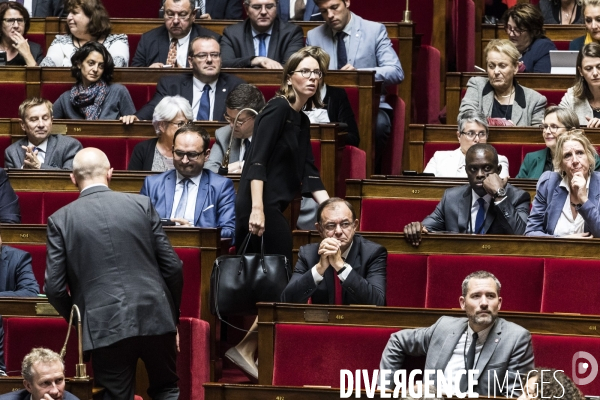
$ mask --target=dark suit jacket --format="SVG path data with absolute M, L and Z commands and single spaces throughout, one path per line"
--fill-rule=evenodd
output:
M 77 139 L 63 135 L 53 134 L 48 136 L 45 160 L 40 169 L 51 169 L 55 170 L 60 169 L 72 170 L 73 159 L 77 152 L 82 149 L 82 145 Z M 28 142 L 27 138 L 22 138 L 5 149 L 5 168 L 20 168 L 24 165 L 25 150 L 20 146 L 27 146 Z
M 41 63 L 44 57 L 44 52 L 42 51 L 41 46 L 37 43 L 32 41 L 28 41 L 28 42 L 32 56 L 38 65 Z M 15 57 L 9 61 L 8 61 L 6 65 L 17 66 L 25 66 L 26 64 L 25 60 L 21 54 L 17 53 Z
M 40 18 L 49 17 L 59 17 L 63 15 L 63 0 L 32 0 L 32 11 L 30 17 L 42 17 Z M 0 0 L 0 3 L 8 1 L 6 0 Z
M 187 99 L 191 104 L 193 100 L 193 75 L 190 73 L 180 75 L 164 76 L 160 78 L 155 94 L 150 102 L 142 107 L 135 115 L 142 120 L 152 120 L 154 109 L 164 96 L 170 96 L 179 95 Z M 215 103 L 213 109 L 213 120 L 224 121 L 225 105 L 225 100 L 228 94 L 241 83 L 246 83 L 235 75 L 221 73 L 217 82 L 215 97 Z
M 0 396 L 0 400 L 29 400 L 30 393 L 26 389 L 22 389 L 17 391 L 4 394 Z M 64 390 L 63 395 L 63 400 L 81 400 L 69 392 Z
M 221 42 L 221 51 L 222 63 L 224 68 L 242 68 L 251 67 L 251 62 L 255 55 L 252 31 L 249 18 L 246 20 L 225 28 Z M 275 18 L 267 52 L 267 57 L 280 63 L 283 65 L 291 55 L 304 46 L 303 32 L 300 26 L 280 21 L 279 18 Z
M 547 148 L 541 150 L 533 152 L 527 153 L 524 159 L 516 178 L 538 179 L 543 173 L 547 154 L 550 150 Z M 595 170 L 600 172 L 600 157 L 596 156 Z
M 352 266 L 352 271 L 342 284 L 342 294 L 343 304 L 363 304 L 385 306 L 387 250 L 380 245 L 365 239 L 360 234 L 355 234 L 351 249 L 345 262 Z M 281 302 L 298 303 L 306 303 L 310 297 L 313 304 L 335 304 L 335 286 L 334 279 L 339 279 L 334 273 L 334 268 L 330 267 L 326 270 L 323 281 L 316 285 L 311 272 L 312 267 L 319 262 L 318 250 L 320 243 L 314 243 L 300 247 L 296 266 L 291 279 L 281 296 Z
M 141 171 L 151 171 L 157 142 L 158 142 L 158 138 L 146 140 L 135 145 L 135 146 L 128 165 L 128 170 Z
M 531 333 L 520 326 L 498 317 L 495 324 L 491 329 L 482 349 L 474 369 L 479 370 L 479 374 L 474 376 L 478 383 L 473 390 L 484 396 L 494 395 L 493 379 L 495 370 L 499 385 L 503 385 L 503 389 L 496 388 L 497 395 L 510 396 L 513 389 L 520 390 L 521 385 L 515 385 L 517 372 L 525 374 L 534 367 L 533 347 L 531 341 Z M 439 370 L 444 371 L 453 354 L 454 350 L 462 335 L 467 328 L 467 318 L 458 318 L 443 316 L 435 324 L 427 328 L 405 329 L 392 334 L 383 352 L 379 370 L 388 369 L 393 373 L 397 370 L 403 368 L 405 356 L 426 356 L 425 369 L 430 370 L 436 370 L 436 374 L 432 374 L 432 381 L 437 382 L 437 374 Z M 506 375 L 508 379 L 508 384 L 503 384 L 506 380 Z
M 313 0 L 306 0 L 306 6 L 303 18 L 304 21 L 311 21 L 311 16 L 315 14 L 319 14 L 318 16 L 312 18 L 312 20 L 323 20 L 320 16 L 319 10 Z M 289 20 L 290 12 L 290 5 L 289 1 L 284 0 L 279 2 L 278 11 L 278 15 L 280 19 L 286 22 Z
M 77 200 L 60 209 L 48 218 L 47 233 L 47 263 L 45 279 L 45 291 L 49 301 L 63 317 L 68 318 L 72 304 L 77 304 L 83 317 L 83 350 L 87 351 L 108 346 L 123 339 L 140 336 L 161 335 L 175 332 L 179 314 L 183 285 L 182 264 L 164 232 L 158 215 L 147 197 L 131 194 L 114 192 L 103 185 L 86 189 Z
M 194 220 L 194 225 L 198 227 L 221 227 L 221 237 L 233 238 L 235 229 L 235 189 L 231 180 L 204 168 L 201 178 L 195 207 Z M 170 218 L 173 206 L 177 177 L 176 170 L 173 169 L 158 175 L 151 175 L 146 177 L 140 193 L 149 197 L 161 218 Z
M 17 196 L 10 184 L 6 171 L 0 168 L 0 223 L 21 223 L 20 208 Z
M 33 273 L 31 264 L 32 258 L 28 252 L 18 249 L 3 245 L 0 254 L 0 297 L 33 297 L 39 295 L 39 285 Z
M 152 64 L 158 62 L 165 63 L 167 59 L 170 43 L 168 31 L 164 25 L 159 26 L 143 34 L 140 39 L 131 66 L 134 67 L 148 67 Z M 199 36 L 207 36 L 214 37 L 218 42 L 220 39 L 220 35 L 197 24 L 194 24 L 190 36 L 190 43 L 195 38 Z M 186 62 L 186 67 L 189 67 L 189 62 Z
M 243 19 L 243 15 L 242 0 L 205 0 L 205 9 L 206 13 L 210 14 L 211 19 L 223 19 L 238 20 Z
M 472 190 L 469 184 L 445 190 L 441 201 L 432 214 L 425 218 L 422 223 L 429 231 L 446 231 L 460 233 L 471 233 L 471 226 L 474 231 L 475 221 L 471 221 Z M 530 194 L 511 185 L 506 184 L 507 198 L 496 206 L 492 200 L 486 214 L 482 234 L 499 234 L 522 235 L 525 231 L 530 208 Z
M 360 139 L 355 117 L 346 92 L 343 88 L 334 87 L 327 85 L 326 93 L 323 102 L 325 103 L 330 121 L 335 122 L 343 123 L 347 125 L 348 133 L 346 137 L 346 144 L 358 147 Z

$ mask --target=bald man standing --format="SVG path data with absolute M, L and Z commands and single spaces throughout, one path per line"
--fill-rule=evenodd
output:
M 147 393 L 154 399 L 177 399 L 179 395 L 176 370 L 176 331 L 183 284 L 182 266 L 162 228 L 159 217 L 148 198 L 144 196 L 114 192 L 107 187 L 113 171 L 105 154 L 96 148 L 87 148 L 78 152 L 74 159 L 71 179 L 81 192 L 79 198 L 61 209 L 48 218 L 47 237 L 47 265 L 45 281 L 45 292 L 50 302 L 64 318 L 68 318 L 72 305 L 77 304 L 83 317 L 83 351 L 91 355 L 96 384 L 106 388 L 105 399 L 132 399 L 134 395 L 134 382 L 137 359 L 142 358 L 148 371 L 150 386 Z

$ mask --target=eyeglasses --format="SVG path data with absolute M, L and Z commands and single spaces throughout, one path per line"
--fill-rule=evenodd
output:
M 185 156 L 189 159 L 187 160 L 193 161 L 197 159 L 202 155 L 205 154 L 206 150 L 201 152 L 185 152 L 178 150 L 174 150 L 176 151 L 173 151 L 174 158 L 178 160 L 182 160 Z
M 270 11 L 276 7 L 276 4 L 274 3 L 269 3 L 271 4 L 261 5 L 254 5 L 250 6 L 254 11 L 259 12 L 263 9 L 263 7 L 268 11 Z
M 6 18 L 2 20 L 8 25 L 13 25 L 15 22 L 19 25 L 25 24 L 23 23 L 25 22 L 24 18 Z
M 186 125 L 191 124 L 191 121 L 187 120 L 186 121 L 174 122 L 169 121 L 169 124 L 173 124 L 174 125 L 178 128 L 180 128 Z
M 328 232 L 332 232 L 336 230 L 338 226 L 344 231 L 350 229 L 353 225 L 354 224 L 348 221 L 344 221 L 340 223 L 328 223 L 324 225 L 324 229 Z
M 550 133 L 554 134 L 558 133 L 559 129 L 566 129 L 566 127 L 562 126 L 558 126 L 553 124 L 549 125 L 545 124 L 540 124 L 539 127 L 542 132 L 543 133 L 548 130 L 549 130 Z
M 312 70 L 305 69 L 301 70 L 291 71 L 293 73 L 299 73 L 305 78 L 310 78 L 312 74 L 318 79 L 322 78 L 322 71 L 318 70 Z
M 506 33 L 509 35 L 515 36 L 519 36 L 523 33 L 527 31 L 525 30 L 521 30 L 513 27 L 509 25 L 506 25 L 505 28 Z
M 177 19 L 184 21 L 188 20 L 191 16 L 193 14 L 187 13 L 183 14 L 169 14 L 165 13 L 164 18 L 168 20 L 171 20 L 176 18 L 177 17 L 179 18 Z
M 218 52 L 214 52 L 210 53 L 199 53 L 192 56 L 194 58 L 200 61 L 202 61 L 206 60 L 209 56 L 213 59 L 219 59 L 221 54 Z
M 486 137 L 488 136 L 487 132 L 483 131 L 478 132 L 472 131 L 463 132 L 465 131 L 459 133 L 462 135 L 464 135 L 471 139 L 473 139 L 477 136 L 480 139 L 488 138 Z
M 246 122 L 254 118 L 255 118 L 255 116 L 251 116 L 243 120 L 241 120 L 238 118 L 236 125 L 238 127 L 242 127 L 244 124 Z M 224 114 L 224 119 L 225 119 L 227 123 L 232 124 L 234 121 L 234 119 L 233 119 L 226 114 Z

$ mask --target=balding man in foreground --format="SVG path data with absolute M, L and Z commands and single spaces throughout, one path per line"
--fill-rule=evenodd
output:
M 72 305 L 77 304 L 83 317 L 83 350 L 91 357 L 96 383 L 106 388 L 105 399 L 133 399 L 137 358 L 142 358 L 148 371 L 150 386 L 147 393 L 154 399 L 177 399 L 179 395 L 176 370 L 176 330 L 182 293 L 183 279 L 181 263 L 164 232 L 158 216 L 148 197 L 111 191 L 107 186 L 113 173 L 106 155 L 98 149 L 86 148 L 77 153 L 74 159 L 71 179 L 81 192 L 77 200 L 59 210 L 48 218 L 47 261 L 45 289 L 49 301 L 63 317 L 68 318 Z

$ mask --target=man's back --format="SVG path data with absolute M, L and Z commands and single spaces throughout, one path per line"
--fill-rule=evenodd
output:
M 48 220 L 48 256 L 45 290 L 50 301 L 62 316 L 68 316 L 72 302 L 78 305 L 84 318 L 83 346 L 85 350 L 103 347 L 132 336 L 157 335 L 175 331 L 175 324 L 181 299 L 182 283 L 181 263 L 171 246 L 162 228 L 158 215 L 152 207 L 149 199 L 142 196 L 113 192 L 104 186 L 94 186 L 84 191 L 79 199 L 56 212 Z M 65 291 L 67 283 L 71 292 L 72 300 Z

